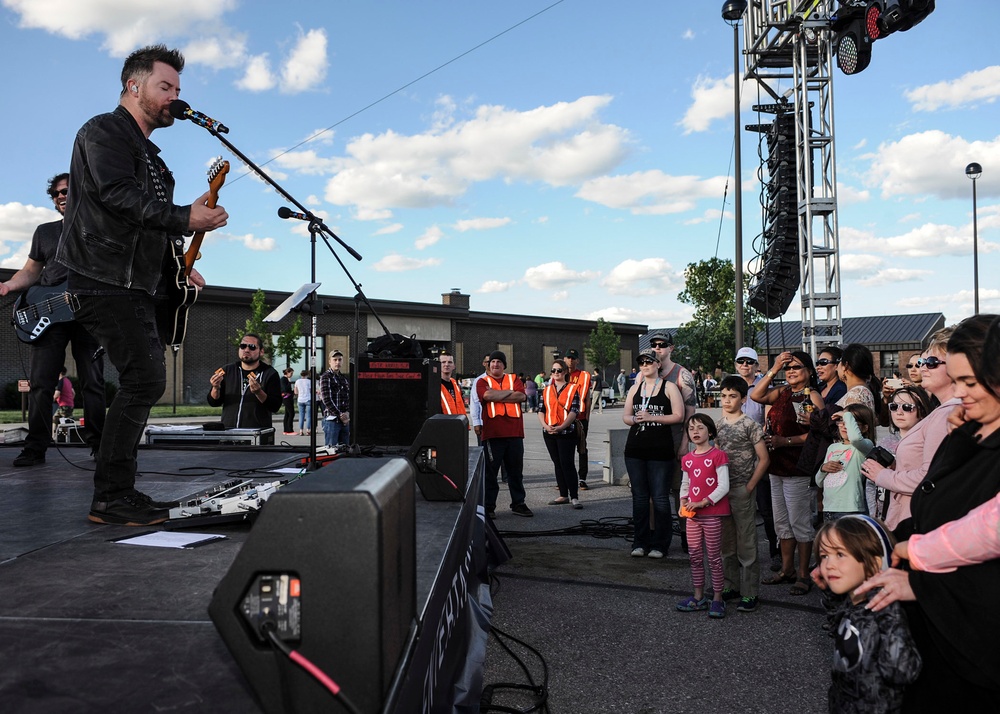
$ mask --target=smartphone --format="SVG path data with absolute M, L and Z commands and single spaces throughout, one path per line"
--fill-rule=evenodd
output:
M 885 385 L 889 388 L 893 390 L 897 390 L 903 388 L 904 384 L 902 379 L 890 378 L 885 381 Z

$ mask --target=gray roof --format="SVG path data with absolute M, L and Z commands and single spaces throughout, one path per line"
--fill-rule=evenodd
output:
M 892 351 L 925 348 L 932 334 L 945 326 L 943 313 L 923 313 L 919 314 L 844 318 L 842 344 L 860 343 L 873 350 Z M 758 346 L 768 352 L 774 353 L 788 347 L 801 348 L 802 340 L 801 321 L 769 322 L 764 329 L 758 333 L 756 342 Z

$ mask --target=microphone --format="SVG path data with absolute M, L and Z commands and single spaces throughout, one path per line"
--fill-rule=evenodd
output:
M 280 218 L 285 219 L 295 218 L 296 219 L 306 221 L 311 221 L 314 219 L 307 214 L 291 211 L 288 207 L 282 206 L 277 210 L 277 214 Z
M 189 119 L 200 126 L 223 134 L 229 133 L 229 129 L 219 121 L 215 120 L 200 112 L 193 110 L 185 100 L 176 99 L 169 104 L 169 112 L 174 118 L 183 120 Z

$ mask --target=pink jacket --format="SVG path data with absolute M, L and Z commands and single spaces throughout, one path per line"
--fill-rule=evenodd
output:
M 960 404 L 961 400 L 953 398 L 944 403 L 915 425 L 899 443 L 895 455 L 895 469 L 884 469 L 878 473 L 874 480 L 876 484 L 892 492 L 886 518 L 886 524 L 890 530 L 895 530 L 900 522 L 910 517 L 910 502 L 912 493 L 925 478 L 933 456 L 949 431 L 947 419 L 954 407 Z
M 954 571 L 958 566 L 970 565 L 1000 557 L 1000 493 L 996 497 L 982 504 L 957 521 L 952 521 L 924 535 L 913 535 L 908 542 L 909 559 L 912 566 L 918 570 L 941 573 Z

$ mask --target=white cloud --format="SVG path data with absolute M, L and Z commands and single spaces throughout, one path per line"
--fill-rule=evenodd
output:
M 200 64 L 215 68 L 233 68 L 242 66 L 247 60 L 246 36 L 242 34 L 234 34 L 228 37 L 221 33 L 214 36 L 194 39 L 184 46 L 182 52 L 187 64 Z
M 948 255 L 959 256 L 972 255 L 972 223 L 959 227 L 941 224 L 927 223 L 899 235 L 881 238 L 875 236 L 872 232 L 841 226 L 839 233 L 840 249 L 868 253 L 885 254 L 896 257 L 923 258 Z M 983 240 L 980 235 L 979 246 L 980 253 L 990 253 L 1000 251 L 1000 244 Z M 989 219 L 1000 223 L 1000 215 L 991 212 Z
M 565 290 L 561 290 L 553 293 L 549 298 L 553 301 L 566 301 L 569 297 L 569 292 Z
M 851 205 L 865 203 L 869 201 L 871 197 L 870 191 L 856 188 L 838 181 L 837 184 L 837 202 L 838 208 Z
M 243 77 L 235 82 L 236 87 L 247 91 L 258 92 L 269 90 L 276 86 L 277 81 L 271 70 L 268 55 L 266 53 L 249 58 Z
M 60 215 L 55 209 L 14 202 L 0 205 L 0 243 L 30 241 L 35 229 L 39 224 L 54 221 L 60 219 Z
M 684 134 L 709 130 L 713 121 L 727 118 L 733 112 L 734 98 L 733 76 L 731 74 L 719 79 L 700 76 L 695 81 L 691 90 L 692 103 L 679 123 L 684 129 Z M 750 110 L 756 101 L 756 92 L 751 92 L 747 89 L 753 86 L 744 81 L 741 86 L 741 98 L 740 102 L 741 112 Z
M 382 272 L 404 272 L 439 265 L 442 259 L 435 258 L 431 258 L 423 260 L 405 257 L 398 254 L 389 254 L 374 264 L 373 268 L 377 271 Z
M 689 40 L 694 39 L 696 35 L 692 29 L 689 28 L 684 30 L 682 34 L 682 39 Z
M 684 225 L 696 225 L 706 223 L 718 223 L 723 215 L 726 220 L 733 220 L 735 217 L 733 213 L 728 211 L 724 212 L 717 209 L 707 209 L 701 216 L 683 221 Z
M 212 3 L 201 0 L 172 0 L 166 3 L 159 0 L 101 0 L 97 2 L 79 1 L 68 3 L 57 0 L 4 0 L 4 5 L 20 16 L 20 27 L 40 29 L 75 40 L 95 35 L 104 35 L 103 47 L 116 56 L 123 56 L 136 47 L 168 38 L 181 36 L 190 31 L 213 25 L 227 12 L 236 8 L 238 0 L 216 0 Z
M 848 253 L 842 253 L 839 258 L 839 263 L 842 277 L 847 278 L 862 278 L 872 276 L 884 263 L 884 259 L 878 256 L 870 254 Z
M 474 183 L 499 178 L 508 181 L 540 181 L 553 186 L 571 185 L 607 172 L 625 158 L 629 137 L 624 129 L 598 121 L 597 113 L 611 102 L 610 96 L 591 96 L 525 111 L 482 105 L 471 119 L 452 122 L 446 129 L 433 128 L 420 135 L 406 136 L 389 131 L 379 135 L 366 134 L 349 141 L 342 167 L 326 185 L 326 200 L 337 205 L 354 205 L 360 209 L 418 208 L 451 204 Z M 438 118 L 434 127 L 442 125 Z
M 970 181 L 965 177 L 965 166 L 974 160 L 984 165 L 1000 165 L 1000 136 L 988 141 L 971 141 L 936 130 L 931 130 L 906 136 L 898 141 L 881 144 L 874 154 L 865 157 L 871 159 L 871 169 L 865 174 L 865 184 L 873 188 L 880 187 L 882 197 L 921 195 L 932 195 L 943 199 L 966 198 L 971 195 Z
M 417 249 L 421 250 L 437 243 L 444 237 L 443 231 L 437 226 L 431 226 L 416 240 L 415 245 Z
M 857 284 L 867 287 L 879 286 L 904 282 L 913 282 L 922 281 L 925 277 L 933 275 L 933 271 L 929 270 L 890 268 L 879 271 L 871 277 L 859 280 Z
M 306 175 L 332 174 L 342 165 L 342 160 L 335 158 L 326 158 L 319 156 L 315 150 L 307 149 L 305 150 L 283 152 L 274 149 L 271 153 L 274 158 L 272 163 L 284 168 Z
M 465 232 L 471 230 L 475 230 L 479 231 L 497 228 L 510 224 L 512 220 L 508 217 L 503 218 L 481 218 L 461 220 L 457 221 L 452 227 L 459 232 Z
M 387 235 L 394 234 L 402 230 L 404 226 L 400 223 L 392 223 L 394 224 L 387 225 L 375 231 L 374 235 Z
M 230 235 L 220 234 L 219 238 L 226 238 L 230 241 L 239 242 L 246 248 L 253 251 L 273 251 L 276 246 L 276 242 L 274 238 L 268 237 L 257 238 L 253 234 L 237 235 Z
M 523 279 L 526 284 L 535 289 L 544 290 L 557 289 L 588 282 L 597 277 L 598 273 L 591 271 L 574 271 L 570 269 L 561 262 L 550 262 L 544 264 L 528 268 L 525 272 Z
M 575 196 L 612 208 L 629 210 L 633 215 L 660 215 L 684 212 L 695 208 L 697 201 L 706 198 L 719 198 L 725 189 L 727 177 L 718 177 L 703 179 L 693 176 L 671 176 L 659 170 L 650 170 L 626 175 L 604 176 L 585 182 Z
M 327 37 L 324 29 L 312 29 L 300 37 L 283 64 L 281 74 L 282 79 L 281 88 L 282 93 L 293 94 L 312 89 L 321 83 L 325 78 L 329 63 L 327 57 Z
M 610 322 L 620 322 L 656 325 L 676 326 L 690 320 L 692 315 L 691 311 L 676 311 L 654 308 L 646 310 L 639 310 L 634 308 L 611 306 L 587 313 L 583 319 L 594 320 L 602 318 Z
M 479 293 L 494 293 L 505 292 L 507 291 L 516 285 L 517 281 L 502 282 L 494 280 L 486 281 L 476 292 Z
M 918 87 L 905 93 L 906 98 L 912 103 L 914 111 L 932 112 L 942 108 L 953 109 L 976 103 L 994 103 L 1000 95 L 1000 65 L 993 65 L 982 69 L 970 72 L 956 79 Z
M 628 259 L 618 264 L 600 284 L 612 294 L 623 295 L 656 295 L 680 289 L 684 282 L 683 275 L 677 271 L 663 258 L 647 258 L 642 260 Z

